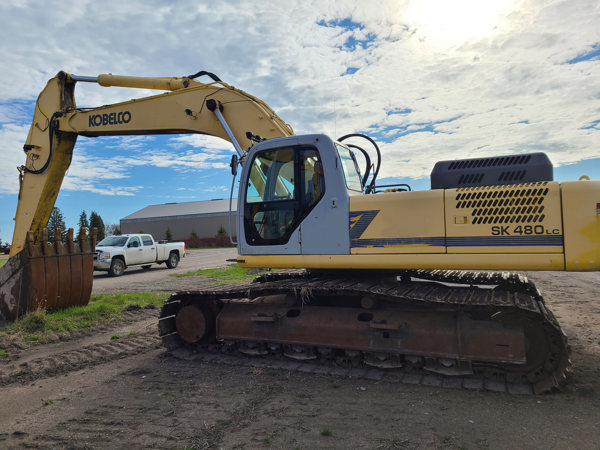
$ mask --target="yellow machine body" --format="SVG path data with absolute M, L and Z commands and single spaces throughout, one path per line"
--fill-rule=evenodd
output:
M 430 269 L 595 271 L 600 270 L 600 181 L 576 181 L 572 182 L 541 182 L 525 184 L 382 193 L 374 195 L 350 195 L 349 216 L 350 243 L 348 254 L 334 255 L 244 255 L 242 265 L 246 267 L 296 267 L 330 269 L 370 269 L 377 270 L 410 269 Z

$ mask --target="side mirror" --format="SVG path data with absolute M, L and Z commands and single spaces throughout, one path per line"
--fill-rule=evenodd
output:
M 231 170 L 232 175 L 235 176 L 237 175 L 238 160 L 238 156 L 236 154 L 232 155 L 232 156 L 230 164 Z

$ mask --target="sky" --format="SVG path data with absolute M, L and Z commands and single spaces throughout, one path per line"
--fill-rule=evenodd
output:
M 30 126 L 36 98 L 48 80 L 60 71 L 90 77 L 103 73 L 139 76 L 183 76 L 205 70 L 267 102 L 298 134 L 324 133 L 336 138 L 349 133 L 366 133 L 376 140 L 383 154 L 380 183 L 404 182 L 416 189 L 430 189 L 429 176 L 436 161 L 545 151 L 553 163 L 555 181 L 575 180 L 584 175 L 600 180 L 600 3 L 596 0 L 495 0 L 327 1 L 323 0 L 207 1 L 41 1 L 14 0 L 0 4 L 0 134 L 0 240 L 11 241 L 18 193 L 18 167 L 26 162 L 22 149 Z M 150 204 L 228 198 L 232 181 L 228 165 L 234 148 L 226 141 L 197 135 L 79 138 L 56 204 L 64 214 L 67 226 L 76 227 L 81 211 L 96 211 L 108 225 Z M 157 94 L 139 89 L 106 88 L 90 83 L 77 83 L 75 94 L 78 107 L 91 107 Z

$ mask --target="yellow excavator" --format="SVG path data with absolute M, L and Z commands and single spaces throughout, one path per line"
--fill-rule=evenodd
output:
M 180 78 L 147 78 L 106 75 L 83 77 L 60 72 L 41 92 L 25 148 L 27 162 L 21 169 L 19 202 L 9 265 L 12 276 L 0 272 L 0 308 L 5 317 L 25 312 L 34 305 L 86 303 L 91 288 L 93 247 L 81 236 L 77 245 L 67 242 L 70 265 L 61 264 L 43 232 L 70 160 L 77 136 L 184 133 L 202 133 L 230 140 L 236 151 L 231 165 L 234 178 L 241 166 L 236 219 L 238 262 L 242 267 L 286 269 L 266 273 L 248 285 L 176 293 L 164 303 L 157 325 L 165 347 L 239 352 L 250 355 L 279 355 L 292 359 L 462 377 L 479 376 L 527 387 L 538 394 L 562 385 L 570 363 L 567 339 L 533 283 L 514 271 L 597 271 L 600 267 L 600 181 L 554 182 L 551 161 L 542 153 L 437 162 L 432 172 L 430 191 L 412 191 L 408 185 L 376 185 L 382 157 L 376 144 L 370 137 L 351 133 L 336 140 L 322 134 L 298 135 L 262 101 L 221 81 L 213 73 L 203 72 Z M 76 108 L 73 90 L 77 82 L 93 82 L 101 85 L 164 90 L 162 94 L 94 108 Z M 194 80 L 205 75 L 213 79 L 207 85 Z M 52 267 L 45 275 L 33 266 Z M 42 278 L 35 290 L 23 288 Z

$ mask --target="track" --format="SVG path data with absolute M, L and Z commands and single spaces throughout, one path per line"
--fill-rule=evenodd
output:
M 316 366 L 319 373 L 341 374 L 367 370 L 372 376 L 390 378 L 412 384 L 419 383 L 501 391 L 544 393 L 562 387 L 570 362 L 566 337 L 533 284 L 517 274 L 452 271 L 407 271 L 400 274 L 401 283 L 394 280 L 313 274 L 303 271 L 273 272 L 258 278 L 249 286 L 230 287 L 177 293 L 166 302 L 160 314 L 159 329 L 164 345 L 170 350 L 181 348 L 212 359 L 211 353 L 242 354 L 263 357 L 268 367 L 276 368 L 287 359 L 304 362 L 298 368 Z M 485 359 L 477 360 L 478 344 L 486 343 Z

